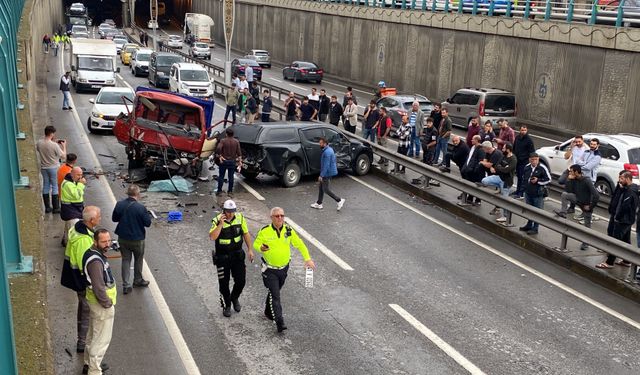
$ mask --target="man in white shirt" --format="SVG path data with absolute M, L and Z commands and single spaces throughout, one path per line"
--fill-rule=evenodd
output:
M 245 74 L 248 85 L 251 85 L 254 79 L 254 74 L 253 69 L 249 64 L 245 64 Z
M 564 155 L 564 159 L 567 160 L 568 164 L 567 168 L 558 179 L 558 183 L 562 185 L 566 183 L 569 173 L 569 167 L 576 164 L 580 165 L 583 164 L 583 158 L 584 154 L 589 148 L 584 142 L 583 135 L 577 135 L 572 141 L 570 146 Z
M 240 80 L 237 86 L 239 92 L 243 92 L 246 88 L 248 91 L 249 85 L 245 76 L 239 76 Z

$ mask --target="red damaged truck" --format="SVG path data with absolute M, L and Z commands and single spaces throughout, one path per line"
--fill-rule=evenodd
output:
M 214 153 L 217 142 L 217 136 L 209 134 L 212 123 L 214 102 L 183 95 L 165 92 L 138 86 L 133 104 L 133 112 L 118 117 L 113 131 L 118 141 L 126 147 L 130 170 L 144 170 L 146 175 L 162 172 L 187 177 L 197 177 L 202 169 L 203 162 Z

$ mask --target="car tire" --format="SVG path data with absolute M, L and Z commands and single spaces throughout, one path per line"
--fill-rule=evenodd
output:
M 322 80 L 317 80 L 317 82 L 316 80 L 317 84 L 321 84 Z
M 265 66 L 270 69 L 271 67 L 270 63 L 269 65 Z
M 283 80 L 287 80 L 287 76 L 283 71 Z
M 368 154 L 364 153 L 360 153 L 357 157 L 353 164 L 352 169 L 354 174 L 358 176 L 362 176 L 368 174 L 370 170 L 371 166 L 371 159 Z
M 241 174 L 246 180 L 248 180 L 253 181 L 257 179 L 258 173 L 254 172 L 250 172 L 243 170 L 242 169 Z
M 293 80 L 295 83 L 299 82 L 299 79 L 296 73 L 294 73 L 293 76 Z
M 90 133 L 94 133 L 96 131 L 92 128 L 91 123 L 91 119 L 90 116 L 87 120 L 87 127 Z
M 603 179 L 598 179 L 594 185 L 594 186 L 598 192 L 602 195 L 609 196 L 609 198 L 612 194 L 613 189 L 611 185 L 607 180 Z
M 299 165 L 294 161 L 290 161 L 284 169 L 282 177 L 282 182 L 284 186 L 288 188 L 296 186 L 299 182 L 301 178 L 301 170 Z

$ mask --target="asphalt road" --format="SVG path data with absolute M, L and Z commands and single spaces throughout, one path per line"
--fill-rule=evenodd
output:
M 337 213 L 329 197 L 322 212 L 309 208 L 318 191 L 314 179 L 306 179 L 296 188 L 284 189 L 274 178 L 262 177 L 251 185 L 257 195 L 239 186 L 235 199 L 247 218 L 252 234 L 268 222 L 268 209 L 274 206 L 284 207 L 288 222 L 299 225 L 309 234 L 305 239 L 317 264 L 313 288 L 305 288 L 301 257 L 294 251 L 292 266 L 282 296 L 289 330 L 281 336 L 262 315 L 265 290 L 256 264 L 247 264 L 248 284 L 242 297 L 243 311 L 229 319 L 221 316 L 214 270 L 210 260 L 211 242 L 206 238 L 212 216 L 222 201 L 212 196 L 213 183 L 197 183 L 197 193 L 177 198 L 168 193 L 144 193 L 143 204 L 161 215 L 148 234 L 146 261 L 179 332 L 171 331 L 153 290 L 134 290 L 133 294 L 119 297 L 113 342 L 106 358 L 116 374 L 184 374 L 184 350 L 177 349 L 175 335 L 182 337 L 201 374 L 435 374 L 480 373 L 501 374 L 637 374 L 640 368 L 640 310 L 639 306 L 431 206 L 371 176 L 356 179 L 344 174 L 334 181 L 335 192 L 348 200 L 342 211 Z M 86 123 L 94 94 L 73 94 L 76 115 L 59 110 L 58 79 L 61 71 L 53 57 L 48 57 L 49 114 L 61 137 L 69 139 L 69 149 L 80 153 L 80 164 L 91 170 L 97 168 L 120 173 L 126 160 L 123 147 L 110 134 L 88 134 Z M 52 281 L 49 289 L 50 319 L 56 351 L 58 374 L 81 366 L 75 357 L 68 361 L 63 349 L 74 344 L 73 317 L 75 297 Z M 98 202 L 103 206 L 103 224 L 112 229 L 110 221 L 111 204 L 103 181 L 89 181 L 87 203 Z M 171 225 L 161 218 L 179 203 L 198 203 L 185 208 L 185 220 Z M 136 78 L 123 68 L 118 84 L 144 85 L 147 78 Z M 123 183 L 118 177 L 105 179 L 117 198 L 123 197 Z M 57 275 L 55 267 L 61 260 L 61 249 L 52 246 L 50 272 Z M 354 270 L 343 270 L 325 250 L 329 250 Z M 49 231 L 58 232 L 60 223 L 50 219 Z M 120 260 L 111 260 L 119 279 Z M 99 166 L 90 157 L 90 146 L 98 156 Z

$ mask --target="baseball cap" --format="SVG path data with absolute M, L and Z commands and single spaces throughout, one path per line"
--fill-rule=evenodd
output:
M 493 147 L 493 146 L 492 142 L 488 141 L 485 141 L 480 145 L 484 148 L 489 148 Z
M 229 199 L 230 200 L 226 200 L 223 205 L 223 210 L 227 212 L 236 212 L 237 207 L 235 202 L 234 201 Z

